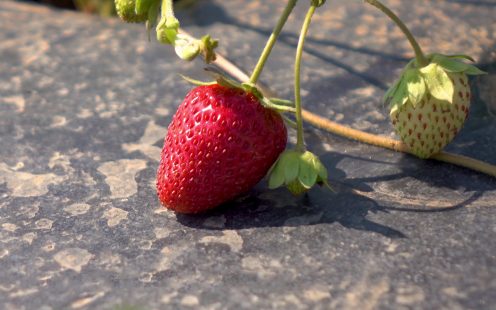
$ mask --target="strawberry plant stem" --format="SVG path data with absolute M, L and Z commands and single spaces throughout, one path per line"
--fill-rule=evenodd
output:
M 250 83 L 256 84 L 266 62 L 272 50 L 273 46 L 274 46 L 281 31 L 289 16 L 296 4 L 297 0 L 289 0 L 273 31 L 266 44 L 250 78 L 249 79 Z
M 413 35 L 407 27 L 395 13 L 394 13 L 387 7 L 378 0 L 366 0 L 364 1 L 374 6 L 380 10 L 396 23 L 396 24 L 406 36 L 414 50 L 417 64 L 420 67 L 426 67 L 429 63 L 422 51 L 420 46 L 416 40 Z
M 297 140 L 296 149 L 300 151 L 304 151 L 305 149 L 303 130 L 302 110 L 301 99 L 301 87 L 300 83 L 301 75 L 301 62 L 303 50 L 304 45 L 306 36 L 310 25 L 311 19 L 315 11 L 316 7 L 315 5 L 311 5 L 305 17 L 300 34 L 296 52 L 294 70 L 294 84 L 295 106 L 296 112 L 295 112 L 297 127 Z
M 161 16 L 167 18 L 175 18 L 173 5 L 173 0 L 162 0 L 162 12 Z
M 346 138 L 400 152 L 406 153 L 410 153 L 408 146 L 400 141 L 354 129 L 337 123 L 306 110 L 302 109 L 302 114 L 303 120 L 318 128 L 322 129 L 326 131 Z M 491 176 L 496 177 L 496 166 L 476 159 L 443 151 L 440 153 L 431 157 L 432 159 L 448 163 L 466 168 L 486 174 Z M 240 81 L 244 81 L 248 79 L 248 75 L 226 58 L 219 54 L 215 62 L 218 67 Z M 256 86 L 268 97 L 278 97 L 275 93 L 268 88 L 260 84 Z

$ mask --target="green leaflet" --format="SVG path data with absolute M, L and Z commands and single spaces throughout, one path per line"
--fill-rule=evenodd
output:
M 454 92 L 454 87 L 453 83 L 446 72 L 444 71 L 442 67 L 435 63 L 432 63 L 427 66 L 420 69 L 420 71 L 424 78 L 425 83 L 429 92 L 434 98 L 451 104 L 453 100 Z
M 426 88 L 424 80 L 418 69 L 409 69 L 405 74 L 405 78 L 406 90 L 409 99 L 411 103 L 414 107 L 424 98 L 426 92 Z

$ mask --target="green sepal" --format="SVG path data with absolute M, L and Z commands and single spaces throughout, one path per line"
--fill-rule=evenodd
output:
M 464 73 L 470 75 L 478 75 L 487 74 L 487 73 L 477 68 L 476 66 L 462 62 L 458 59 L 467 59 L 473 61 L 471 57 L 465 55 L 461 55 L 447 56 L 439 54 L 432 54 L 432 63 L 436 63 L 444 69 L 449 72 L 458 73 Z
M 270 101 L 275 104 L 285 106 L 294 107 L 295 105 L 293 101 L 280 98 L 269 98 Z
M 275 101 L 274 103 L 271 99 L 264 97 L 259 98 L 259 99 L 262 105 L 267 108 L 280 112 L 296 113 L 296 109 L 295 108 L 290 106 L 277 104 Z
M 215 81 L 206 82 L 194 79 L 184 75 L 180 74 L 179 74 L 181 78 L 190 83 L 197 86 L 205 86 L 214 85 L 218 83 Z
M 299 162 L 300 153 L 295 151 L 289 151 L 284 154 L 284 158 L 281 158 L 282 166 L 281 166 L 284 171 L 285 182 L 288 183 L 296 179 L 299 175 L 300 161 Z
M 302 159 L 300 163 L 298 175 L 298 179 L 302 186 L 307 189 L 311 188 L 316 182 L 318 174 L 318 172 L 315 168 L 314 162 L 312 157 L 315 157 L 310 152 L 306 152 L 302 155 Z
M 460 59 L 464 59 L 468 60 L 472 62 L 475 62 L 475 59 L 468 55 L 460 54 L 457 54 L 453 55 L 443 55 L 449 58 Z
M 453 101 L 454 93 L 454 86 L 453 82 L 450 78 L 445 70 L 441 66 L 436 63 L 432 63 L 427 66 L 420 69 L 420 71 L 424 78 L 425 83 L 429 92 L 431 96 L 438 100 L 452 104 Z
M 406 92 L 411 103 L 414 107 L 421 102 L 424 97 L 426 93 L 426 85 L 423 77 L 420 73 L 418 69 L 408 69 L 405 75 Z
M 280 114 L 287 126 L 291 127 L 289 128 L 297 129 L 298 127 L 297 123 L 285 115 L 281 113 L 282 114 Z
M 151 32 L 152 28 L 156 25 L 158 17 L 159 11 L 159 1 L 154 1 L 149 8 L 148 12 L 147 13 L 148 17 L 146 23 L 146 27 L 148 39 L 150 42 L 151 38 Z
M 327 170 L 316 155 L 308 151 L 286 150 L 288 151 L 283 152 L 268 173 L 269 180 L 268 185 L 271 190 L 285 184 L 289 191 L 296 195 L 298 195 L 310 189 L 316 184 L 321 185 L 323 184 L 328 185 L 328 175 Z

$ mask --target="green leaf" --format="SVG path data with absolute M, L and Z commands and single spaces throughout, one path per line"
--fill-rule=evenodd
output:
M 284 184 L 284 173 L 283 169 L 280 169 L 280 161 L 278 160 L 275 164 L 273 168 L 270 173 L 268 185 L 269 189 L 274 189 Z
M 300 158 L 299 159 L 300 155 L 298 152 L 293 151 L 289 151 L 285 153 L 281 159 L 281 164 L 283 165 L 285 182 L 287 184 L 296 179 L 298 175 L 299 170 Z
M 404 76 L 408 97 L 411 103 L 414 107 L 424 98 L 426 91 L 425 83 L 422 76 L 418 70 L 419 69 L 409 69 Z
M 434 98 L 443 101 L 447 102 L 452 103 L 454 94 L 454 87 L 453 83 L 446 72 L 437 63 L 432 63 L 425 67 L 420 69 L 429 92 Z

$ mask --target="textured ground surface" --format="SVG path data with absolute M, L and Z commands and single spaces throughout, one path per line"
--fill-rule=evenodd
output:
M 160 208 L 155 195 L 154 178 L 163 137 L 172 114 L 190 87 L 176 75 L 181 72 L 200 78 L 201 64 L 179 63 L 168 47 L 146 42 L 144 27 L 6 1 L 0 1 L 0 301 L 1 309 L 108 309 L 125 304 L 154 309 L 185 307 L 252 309 L 256 308 L 435 309 L 488 309 L 496 303 L 496 180 L 461 168 L 415 158 L 356 143 L 308 127 L 306 133 L 310 148 L 322 156 L 330 171 L 331 181 L 338 191 L 334 194 L 317 189 L 297 200 L 284 190 L 268 191 L 261 185 L 245 196 L 209 214 L 193 217 L 176 215 Z M 393 137 L 380 97 L 411 54 L 401 34 L 375 10 L 357 1 L 331 1 L 316 14 L 304 62 L 303 95 L 308 109 L 353 127 Z M 448 149 L 496 164 L 496 36 L 496 5 L 491 1 L 391 1 L 387 2 L 407 21 L 428 52 L 435 47 L 443 53 L 470 53 L 489 74 L 472 80 L 475 101 L 468 124 Z M 282 8 L 281 1 L 201 1 L 189 11 L 181 13 L 186 29 L 198 35 L 207 32 L 222 39 L 221 51 L 246 70 L 253 66 L 267 34 Z M 291 76 L 296 32 L 301 23 L 307 1 L 301 1 L 262 78 L 283 97 L 291 97 Z

